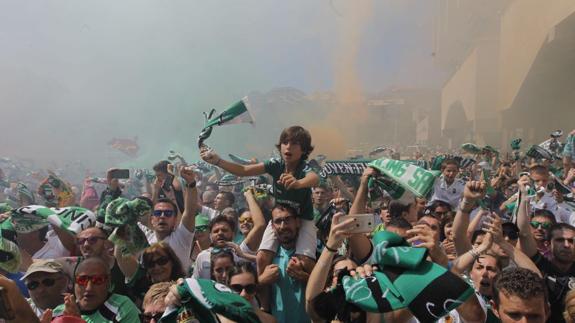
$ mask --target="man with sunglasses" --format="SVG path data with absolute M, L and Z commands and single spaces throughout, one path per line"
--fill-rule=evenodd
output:
M 171 199 L 159 199 L 154 207 L 150 221 L 154 235 L 148 237 L 148 241 L 151 245 L 162 240 L 167 243 L 178 257 L 185 271 L 187 271 L 191 264 L 190 256 L 193 244 L 195 225 L 195 218 L 197 207 L 197 191 L 195 178 L 195 174 L 192 168 L 186 167 L 179 172 L 181 176 L 186 182 L 184 193 L 184 209 L 179 225 L 178 223 L 177 214 L 178 207 Z
M 97 323 L 114 322 L 125 323 L 140 322 L 138 308 L 128 297 L 111 292 L 112 288 L 110 279 L 111 273 L 108 264 L 100 258 L 93 257 L 83 260 L 78 267 L 75 276 L 74 294 L 76 299 L 76 304 L 82 319 L 89 323 Z M 63 303 L 53 310 L 53 317 L 63 315 L 65 307 Z
M 25 283 L 30 295 L 28 302 L 36 315 L 40 318 L 45 310 L 54 308 L 65 301 L 62 293 L 68 292 L 68 276 L 64 273 L 62 264 L 52 259 L 38 260 L 32 263 L 29 267 L 22 279 Z
M 527 195 L 526 181 L 520 179 L 518 183 L 521 193 L 521 197 L 518 203 L 517 223 L 520 230 L 519 240 L 522 251 L 533 260 L 541 272 L 545 275 L 545 279 L 549 292 L 549 301 L 551 305 L 551 316 L 548 322 L 565 322 L 561 314 L 564 306 L 564 298 L 572 283 L 575 278 L 575 227 L 565 223 L 554 224 L 548 228 L 547 237 L 550 245 L 551 256 L 549 260 L 539 253 L 537 241 L 534 232 L 530 228 L 537 227 L 536 231 L 544 228 L 543 221 L 544 217 L 538 216 L 534 216 L 531 220 L 529 217 L 529 198 L 522 198 Z

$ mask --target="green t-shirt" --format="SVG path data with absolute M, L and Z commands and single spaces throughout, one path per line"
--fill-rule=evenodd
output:
M 264 164 L 266 173 L 270 174 L 273 178 L 273 194 L 277 203 L 285 204 L 293 207 L 298 213 L 300 217 L 306 220 L 313 220 L 314 216 L 313 214 L 312 193 L 311 188 L 294 189 L 288 190 L 282 185 L 277 183 L 282 173 L 284 173 L 286 166 L 283 160 L 284 159 L 272 158 L 265 161 Z M 294 177 L 299 180 L 305 177 L 308 173 L 313 171 L 306 161 L 301 161 L 295 171 Z
M 115 294 L 111 294 L 104 304 L 103 304 L 97 309 L 93 311 L 81 313 L 81 317 L 88 323 L 105 323 L 109 322 L 128 323 L 140 323 L 139 311 L 135 304 L 130 299 L 125 296 Z M 64 304 L 62 304 L 53 309 L 53 315 L 54 317 L 63 315 L 64 308 Z
M 300 323 L 311 322 L 305 311 L 305 294 L 306 284 L 294 279 L 287 274 L 287 268 L 290 258 L 294 256 L 295 250 L 287 250 L 280 246 L 273 262 L 279 266 L 280 272 L 278 280 L 272 286 L 272 314 L 276 319 L 278 323 L 296 322 Z

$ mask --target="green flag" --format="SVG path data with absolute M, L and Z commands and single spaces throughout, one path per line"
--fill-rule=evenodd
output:
M 383 174 L 388 177 L 400 186 L 414 194 L 417 197 L 425 197 L 429 192 L 433 186 L 435 179 L 439 176 L 440 172 L 436 171 L 429 171 L 425 169 L 403 161 L 383 158 L 371 162 L 368 166 L 372 167 L 378 170 Z
M 231 106 L 218 115 L 208 120 L 203 129 L 210 127 L 218 125 L 234 124 L 245 123 L 254 123 L 254 121 L 248 110 L 249 104 L 247 97 L 235 103 Z

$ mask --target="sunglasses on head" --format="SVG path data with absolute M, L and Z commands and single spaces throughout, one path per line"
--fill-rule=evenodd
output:
M 140 314 L 140 319 L 142 323 L 148 323 L 152 321 L 153 318 L 157 323 L 163 315 L 163 312 L 158 312 L 156 313 L 146 313 Z
M 161 266 L 163 266 L 167 264 L 170 260 L 169 258 L 165 256 L 161 256 L 155 260 L 150 260 L 145 263 L 145 267 L 148 269 L 154 268 L 156 265 Z
M 92 245 L 98 242 L 98 240 L 106 240 L 106 238 L 97 236 L 92 236 L 94 237 L 81 238 L 77 238 L 76 242 L 78 246 L 79 245 L 84 245 L 86 241 L 90 245 Z
M 76 277 L 75 281 L 78 285 L 86 287 L 88 284 L 90 282 L 95 285 L 99 285 L 103 284 L 107 281 L 108 277 L 107 275 L 80 275 Z
M 208 231 L 208 226 L 206 225 L 202 225 L 200 226 L 196 226 L 195 229 L 196 232 L 204 232 Z
M 245 290 L 247 294 L 254 294 L 256 291 L 256 285 L 254 284 L 243 285 L 239 284 L 231 284 L 229 287 L 235 292 L 239 294 L 241 294 L 241 292 Z
M 26 285 L 27 289 L 31 291 L 34 290 L 40 286 L 40 284 L 41 284 L 47 287 L 50 287 L 54 285 L 56 280 L 52 278 L 47 278 L 41 281 L 30 281 L 26 283 Z
M 213 255 L 223 253 L 231 254 L 232 255 L 234 254 L 234 250 L 228 247 L 220 248 L 214 247 L 213 249 L 212 247 L 211 254 Z
M 152 214 L 152 216 L 157 217 L 163 216 L 166 217 L 171 217 L 175 215 L 175 214 L 174 210 L 154 210 Z
M 549 229 L 552 225 L 553 224 L 549 222 L 545 222 L 531 221 L 530 224 L 532 227 L 536 229 L 540 227 L 545 230 Z

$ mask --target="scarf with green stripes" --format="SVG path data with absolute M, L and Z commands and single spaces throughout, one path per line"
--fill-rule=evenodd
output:
M 436 321 L 466 301 L 475 291 L 462 279 L 441 266 L 426 260 L 427 250 L 423 248 L 412 247 L 399 235 L 382 230 L 374 235 L 373 240 L 375 247 L 369 263 L 379 266 L 378 270 L 372 276 L 364 278 L 344 276 L 341 281 L 345 294 L 345 300 L 368 312 L 375 312 L 384 313 L 407 307 L 419 321 L 424 322 Z
M 194 322 L 209 323 L 215 323 L 220 322 L 215 315 L 218 314 L 236 322 L 249 323 L 261 322 L 249 302 L 239 295 L 231 291 L 228 287 L 210 280 L 203 279 L 187 278 L 183 284 L 178 285 L 177 289 L 180 296 L 182 305 L 178 307 L 167 309 L 160 321 L 161 323 Z
M 151 210 L 150 206 L 144 200 L 138 199 L 130 200 L 121 197 L 112 201 L 107 205 L 105 213 L 105 225 L 114 228 L 113 233 L 107 238 L 119 247 L 123 254 L 136 254 L 150 245 L 144 233 L 137 224 L 139 219 Z

